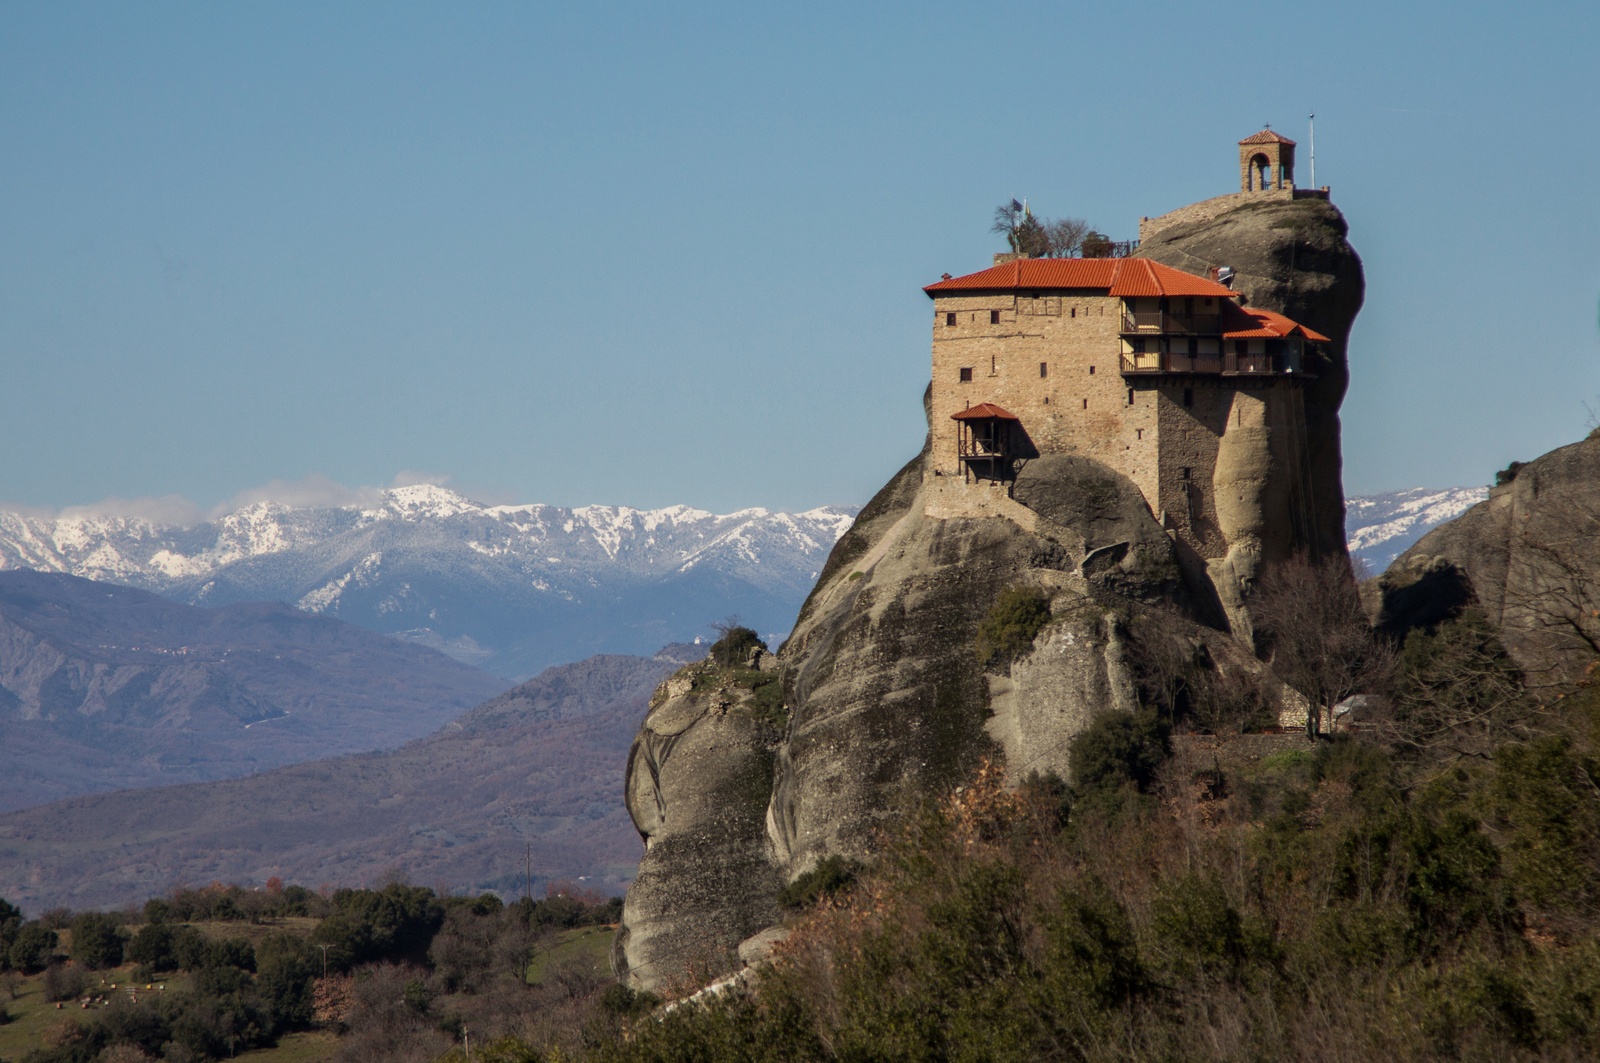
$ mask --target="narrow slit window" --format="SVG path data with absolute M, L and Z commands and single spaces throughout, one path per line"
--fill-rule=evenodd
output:
M 989 313 L 989 324 L 1000 324 L 1000 310 L 991 310 Z
M 1191 479 L 1192 469 L 1191 467 L 1183 467 L 1181 470 L 1181 479 L 1184 481 L 1188 481 Z
M 1092 365 L 1088 367 L 1088 371 L 1089 375 L 1095 375 L 1095 366 Z
M 1142 428 L 1138 428 L 1140 429 L 1136 429 L 1136 440 L 1142 440 Z
M 1127 395 L 1127 404 L 1130 406 L 1134 405 L 1135 399 L 1135 393 L 1133 389 L 1129 389 Z
M 1183 392 L 1183 405 L 1186 407 L 1192 407 L 1194 404 L 1194 392 L 1192 388 L 1185 388 Z
M 961 367 L 959 370 L 959 382 L 971 382 L 973 378 L 973 371 L 971 367 Z
M 1046 378 L 1048 375 L 1048 362 L 1041 362 L 1039 365 L 1039 374 L 1040 378 Z
M 1082 408 L 1087 411 L 1088 405 L 1088 398 L 1084 398 L 1082 401 Z

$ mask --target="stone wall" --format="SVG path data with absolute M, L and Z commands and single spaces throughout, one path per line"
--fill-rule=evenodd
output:
M 992 402 L 1019 416 L 1030 443 L 1040 453 L 1074 453 L 1093 458 L 1130 477 L 1148 498 L 1155 498 L 1157 441 L 1154 395 L 1129 386 L 1121 376 L 1121 301 L 1101 293 L 1048 292 L 1035 299 L 1026 293 L 945 296 L 935 300 L 930 474 L 959 479 L 964 475 L 958 456 L 958 425 L 950 416 L 977 403 Z M 961 381 L 962 369 L 970 370 L 971 380 Z

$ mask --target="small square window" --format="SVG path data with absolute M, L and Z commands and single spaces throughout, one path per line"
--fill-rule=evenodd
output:
M 1039 365 L 1039 374 L 1040 378 L 1046 378 L 1048 375 L 1048 362 L 1041 362 Z
M 989 313 L 989 324 L 1000 324 L 1000 310 L 991 310 Z
M 945 323 L 947 327 L 954 327 L 956 324 L 956 319 L 957 315 L 953 311 L 945 314 Z
M 970 382 L 973 378 L 973 371 L 971 367 L 961 367 L 959 370 L 959 382 Z

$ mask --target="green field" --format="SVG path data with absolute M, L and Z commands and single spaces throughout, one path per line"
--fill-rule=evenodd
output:
M 528 978 L 529 984 L 538 984 L 543 980 L 545 971 L 551 967 L 571 963 L 580 965 L 602 976 L 610 973 L 610 954 L 617 927 L 608 925 L 573 928 L 560 933 L 551 948 L 538 954 L 529 967 Z

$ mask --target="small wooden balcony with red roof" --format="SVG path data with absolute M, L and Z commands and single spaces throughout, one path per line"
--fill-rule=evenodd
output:
M 951 419 L 958 422 L 958 456 L 965 470 L 980 479 L 1003 480 L 1010 478 L 1014 460 L 1030 455 L 1022 437 L 1020 418 L 995 404 L 983 402 L 952 415 Z

